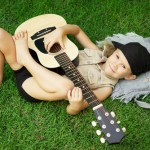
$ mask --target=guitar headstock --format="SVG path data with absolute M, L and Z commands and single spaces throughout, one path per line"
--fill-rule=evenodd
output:
M 102 130 L 101 132 L 100 130 L 98 130 L 96 131 L 97 135 L 101 135 L 101 133 L 103 130 L 103 132 L 105 136 L 105 138 L 102 138 L 100 139 L 102 143 L 104 143 L 106 139 L 110 145 L 111 144 L 120 143 L 120 142 L 125 135 L 124 134 L 125 128 L 122 129 L 118 124 L 121 122 L 116 122 L 114 118 L 115 117 L 113 112 L 109 113 L 109 112 L 105 110 L 102 104 L 99 104 L 99 105 L 93 108 L 93 110 L 95 114 L 97 119 L 97 123 L 100 125 Z M 96 122 L 93 121 L 92 124 L 94 126 L 96 126 Z

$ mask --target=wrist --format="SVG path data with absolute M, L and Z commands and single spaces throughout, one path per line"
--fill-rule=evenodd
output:
M 75 115 L 79 113 L 80 111 L 81 110 L 77 107 L 73 107 L 75 106 L 69 104 L 66 109 L 68 114 L 73 115 Z

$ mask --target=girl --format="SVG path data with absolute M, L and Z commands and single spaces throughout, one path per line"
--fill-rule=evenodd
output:
M 83 99 L 82 90 L 79 88 L 74 86 L 73 82 L 67 78 L 47 69 L 47 68 L 42 66 L 38 61 L 37 56 L 33 52 L 29 51 L 28 46 L 27 40 L 28 36 L 27 31 L 21 31 L 16 34 L 13 38 L 10 34 L 2 29 L 0 29 L 0 80 L 2 84 L 4 60 L 6 60 L 14 72 L 16 77 L 17 85 L 20 95 L 26 99 L 30 101 L 42 101 L 40 100 L 49 101 L 54 101 L 64 99 L 69 99 L 69 104 L 67 107 L 67 113 L 74 115 L 78 113 L 82 110 L 89 106 L 86 100 Z M 85 79 L 89 86 L 100 101 L 106 99 L 112 92 L 114 86 L 120 78 L 124 78 L 128 80 L 135 79 L 136 77 L 136 71 L 133 70 L 136 61 L 131 62 L 134 58 L 131 60 L 128 56 L 128 51 L 125 50 L 130 49 L 134 46 L 136 46 L 135 49 L 143 49 L 143 46 L 137 43 L 132 43 L 114 51 L 112 55 L 107 58 L 106 54 L 99 51 L 99 49 L 77 25 L 71 25 L 67 24 L 67 25 L 61 27 L 46 35 L 44 42 L 45 48 L 48 52 L 54 43 L 59 43 L 61 47 L 65 50 L 65 46 L 63 44 L 63 37 L 69 34 L 74 35 L 79 42 L 85 49 L 79 52 L 79 65 L 77 68 L 82 75 Z M 89 57 L 91 61 L 89 63 Z

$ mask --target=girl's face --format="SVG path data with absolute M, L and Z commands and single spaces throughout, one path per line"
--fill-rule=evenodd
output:
M 111 78 L 118 79 L 119 79 L 123 78 L 128 79 L 129 77 L 134 76 L 131 71 L 129 64 L 126 58 L 122 52 L 120 52 L 122 51 L 118 49 L 109 57 L 104 65 L 104 69 L 103 67 L 105 73 L 107 73 L 105 74 Z

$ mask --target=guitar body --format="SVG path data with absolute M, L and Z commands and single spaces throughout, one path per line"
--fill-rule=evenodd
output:
M 54 57 L 60 53 L 65 52 L 74 63 L 77 67 L 78 63 L 78 49 L 76 45 L 66 37 L 65 36 L 63 40 L 65 47 L 65 48 L 63 51 L 61 48 L 58 44 L 51 47 L 50 54 L 47 54 L 47 51 L 45 50 L 43 41 L 45 36 L 49 33 L 58 28 L 67 24 L 63 17 L 60 16 L 55 14 L 46 14 L 38 16 L 37 16 L 26 21 L 19 26 L 18 27 L 15 32 L 16 33 L 22 30 L 23 31 L 27 30 L 28 34 L 28 47 L 34 51 L 35 51 L 41 64 L 47 68 L 56 68 L 60 67 L 60 66 Z

